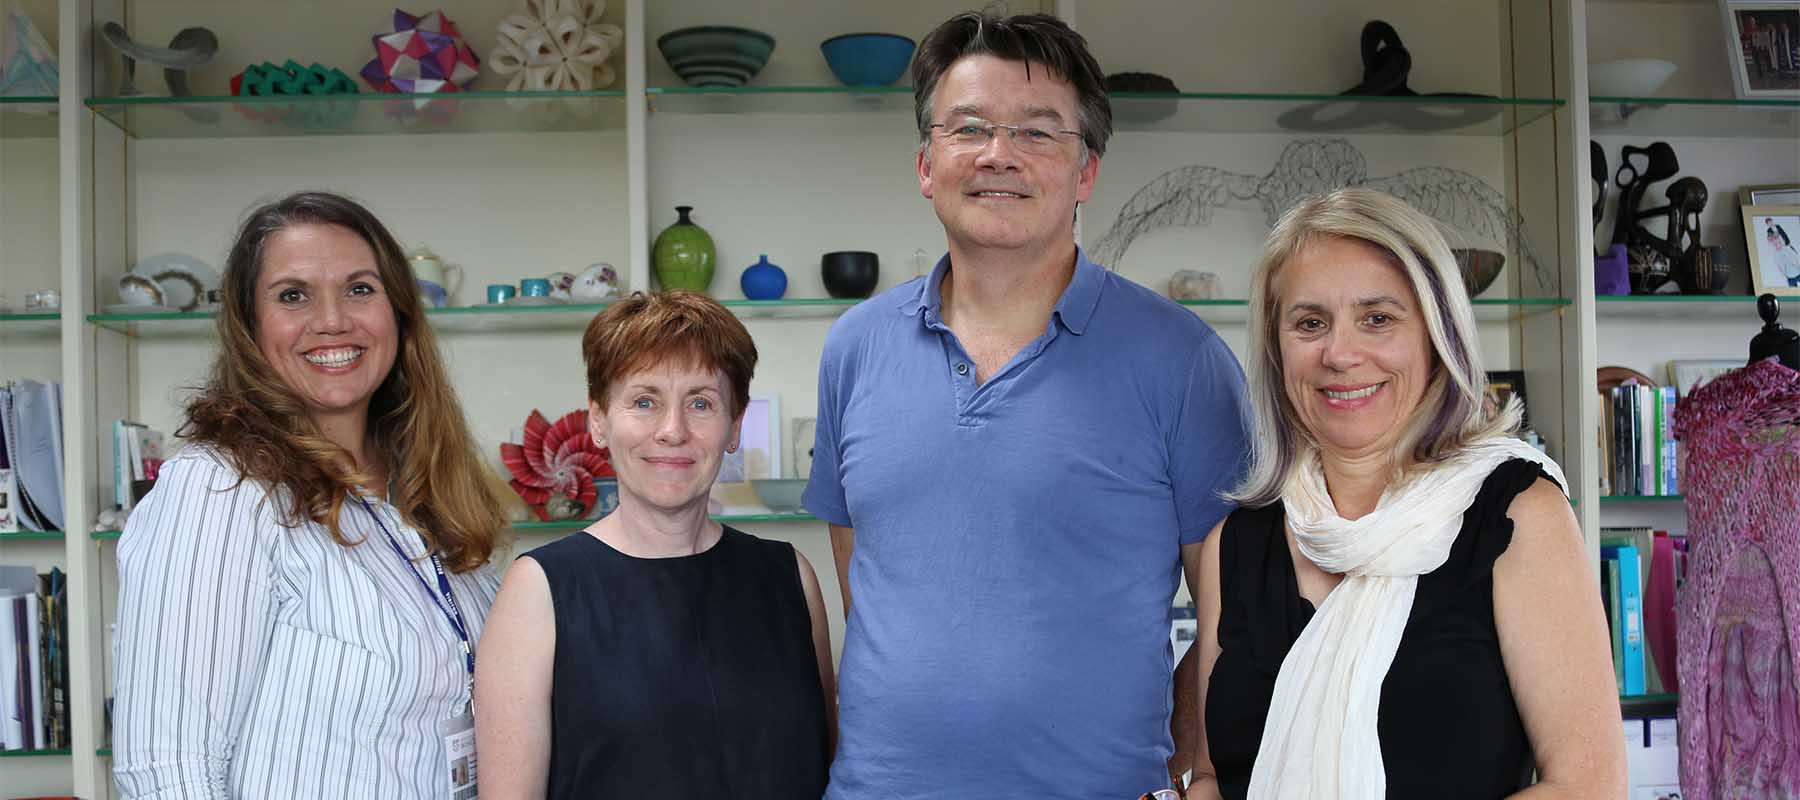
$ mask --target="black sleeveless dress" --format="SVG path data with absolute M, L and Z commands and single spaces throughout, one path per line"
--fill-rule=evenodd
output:
M 1379 697 L 1378 732 L 1390 798 L 1500 798 L 1528 785 L 1534 762 L 1503 664 L 1494 621 L 1492 568 L 1510 544 L 1513 525 L 1505 514 L 1513 499 L 1546 474 L 1534 462 L 1513 459 L 1498 466 L 1478 491 L 1444 565 L 1419 578 L 1413 607 Z M 1283 506 L 1278 502 L 1260 509 L 1239 509 L 1229 517 L 1220 535 L 1221 614 L 1217 629 L 1222 651 L 1209 678 L 1205 712 L 1207 743 L 1223 798 L 1245 798 L 1281 663 L 1316 610 L 1299 592 L 1293 561 L 1286 543 Z
M 720 542 L 699 555 L 645 560 L 625 555 L 583 531 L 525 554 L 543 567 L 556 613 L 552 700 L 552 738 L 547 797 L 646 800 L 653 798 L 724 798 L 790 800 L 822 797 L 827 778 L 827 722 L 810 620 L 793 547 L 726 528 Z

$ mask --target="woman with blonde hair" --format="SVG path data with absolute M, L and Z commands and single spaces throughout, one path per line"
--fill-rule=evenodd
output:
M 243 224 L 227 260 L 217 327 L 219 344 L 209 383 L 189 402 L 181 431 L 190 445 L 164 465 L 154 488 L 130 516 L 119 545 L 120 590 L 113 771 L 123 796 L 299 798 L 339 797 L 442 798 L 469 769 L 473 652 L 498 583 L 487 562 L 507 529 L 449 380 L 400 247 L 372 213 L 344 197 L 300 192 L 255 209 Z
M 1195 797 L 1498 798 L 1520 792 L 1537 773 L 1529 797 L 1618 797 L 1626 787 L 1608 635 L 1595 582 L 1558 466 L 1511 435 L 1521 414 L 1516 401 L 1495 415 L 1483 409 L 1485 379 L 1470 303 L 1449 247 L 1427 217 L 1392 197 L 1363 189 L 1347 189 L 1297 204 L 1273 228 L 1253 283 L 1249 385 L 1258 436 L 1249 472 L 1233 496 L 1241 505 L 1203 543 L 1198 596 L 1202 731 Z

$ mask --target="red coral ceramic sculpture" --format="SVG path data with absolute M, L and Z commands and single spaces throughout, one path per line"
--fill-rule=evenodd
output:
M 501 459 L 513 476 L 509 483 L 540 520 L 580 518 L 592 508 L 596 498 L 595 479 L 615 477 L 606 449 L 597 447 L 587 432 L 587 410 L 569 412 L 552 424 L 537 410 L 532 411 L 525 423 L 523 444 L 502 443 Z

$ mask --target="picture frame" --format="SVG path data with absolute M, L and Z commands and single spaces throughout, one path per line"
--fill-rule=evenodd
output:
M 1718 0 L 1722 17 L 1725 51 L 1737 99 L 1800 99 L 1800 0 Z
M 1741 207 L 1748 261 L 1754 294 L 1770 293 L 1782 296 L 1800 296 L 1800 205 L 1748 205 Z
M 1670 383 L 1677 391 L 1679 397 L 1686 397 L 1694 388 L 1719 375 L 1742 368 L 1746 365 L 1746 359 L 1679 359 L 1669 361 L 1667 366 Z
M 1487 373 L 1487 383 L 1485 390 L 1490 413 L 1496 413 L 1513 397 L 1518 397 L 1524 412 L 1521 417 L 1521 430 L 1530 430 L 1524 372 L 1517 370 L 1491 370 Z
M 737 450 L 726 454 L 721 464 L 716 483 L 742 483 L 751 480 L 785 477 L 782 468 L 782 446 L 780 406 L 778 396 L 752 394 L 746 406 Z
M 1776 205 L 1800 205 L 1800 184 L 1776 184 L 1772 185 L 1743 186 L 1738 189 L 1739 206 Z

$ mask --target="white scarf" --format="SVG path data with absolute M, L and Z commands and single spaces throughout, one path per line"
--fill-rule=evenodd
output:
M 1563 487 L 1567 482 L 1556 463 L 1528 444 L 1506 436 L 1486 440 L 1384 492 L 1373 512 L 1353 521 L 1337 516 L 1315 451 L 1303 453 L 1282 494 L 1287 524 L 1294 532 L 1300 552 L 1326 572 L 1344 574 L 1289 651 L 1278 673 L 1248 792 L 1250 800 L 1328 798 L 1383 800 L 1387 791 L 1377 727 L 1380 692 L 1412 609 L 1418 577 L 1443 565 L 1462 525 L 1462 518 L 1484 481 L 1500 463 L 1517 458 L 1536 462 Z

